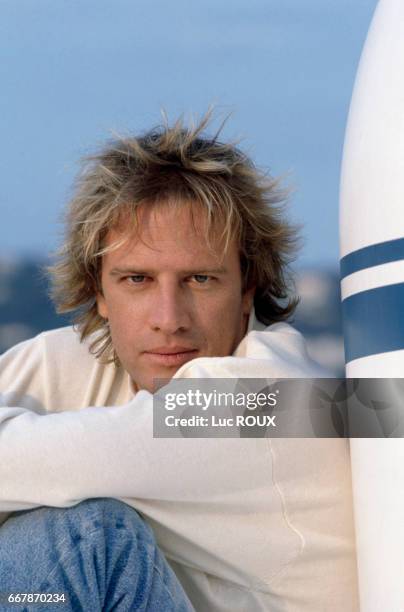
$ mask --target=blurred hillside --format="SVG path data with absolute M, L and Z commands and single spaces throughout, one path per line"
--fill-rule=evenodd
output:
M 45 330 L 69 324 L 69 318 L 60 316 L 55 313 L 51 302 L 47 295 L 48 285 L 43 269 L 47 262 L 43 260 L 22 260 L 0 259 L 0 354 L 12 346 Z M 291 323 L 303 333 L 308 343 L 308 349 L 313 358 L 327 368 L 336 376 L 343 376 L 344 357 L 341 324 L 339 282 L 337 271 L 332 271 L 307 269 L 299 272 L 297 279 L 297 290 L 301 300 L 295 315 Z
M 340 289 L 339 272 L 333 271 L 306 269 L 299 272 L 296 285 L 297 292 L 300 297 L 300 302 L 294 318 L 291 322 L 306 338 L 309 352 L 313 359 L 329 370 L 336 376 L 344 377 L 344 348 L 342 326 Z

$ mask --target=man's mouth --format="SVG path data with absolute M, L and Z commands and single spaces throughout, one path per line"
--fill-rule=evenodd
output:
M 198 353 L 198 349 L 189 348 L 181 346 L 174 346 L 172 347 L 159 347 L 144 352 L 144 354 L 149 361 L 156 364 L 166 366 L 179 366 L 195 358 Z

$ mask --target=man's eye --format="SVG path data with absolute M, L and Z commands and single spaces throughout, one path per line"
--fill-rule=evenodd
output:
M 142 283 L 145 279 L 146 278 L 144 275 L 140 275 L 140 274 L 138 275 L 132 275 L 126 278 L 131 282 L 131 283 L 136 284 Z
M 199 284 L 206 284 L 210 279 L 211 281 L 211 277 L 207 275 L 198 274 L 194 274 L 192 278 Z

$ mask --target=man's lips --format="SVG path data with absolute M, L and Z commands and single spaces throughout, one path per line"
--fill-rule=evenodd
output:
M 172 347 L 159 347 L 143 352 L 146 358 L 153 363 L 160 365 L 171 366 L 179 366 L 196 357 L 198 353 L 198 349 L 189 348 L 181 346 L 174 346 Z

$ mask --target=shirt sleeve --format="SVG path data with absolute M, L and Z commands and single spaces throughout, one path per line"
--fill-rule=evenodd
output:
M 45 412 L 46 396 L 46 386 L 44 382 L 43 335 L 41 334 L 34 338 L 17 344 L 0 356 L 0 413 L 3 406 L 19 406 L 40 413 Z
M 140 391 L 130 403 L 119 407 L 92 407 L 76 411 L 41 415 L 20 407 L 0 408 L 0 511 L 13 511 L 41 506 L 69 507 L 85 499 L 98 497 L 137 498 L 171 501 L 192 501 L 230 494 L 245 483 L 254 486 L 252 475 L 268 471 L 266 440 L 157 438 L 153 438 L 153 397 L 148 391 Z
M 268 468 L 267 444 L 264 440 L 189 438 L 153 438 L 153 395 L 146 391 L 140 391 L 130 402 L 123 405 L 88 407 L 78 410 L 76 394 L 72 388 L 63 392 L 63 411 L 49 399 L 44 372 L 47 366 L 44 359 L 44 339 L 41 335 L 11 349 L 0 358 L 0 512 L 16 511 L 42 506 L 69 507 L 89 498 L 104 497 L 178 501 L 212 500 L 212 495 L 233 491 L 243 482 L 251 484 L 251 473 L 258 474 L 260 467 L 266 472 Z M 213 374 L 203 361 L 204 367 L 188 366 L 187 377 L 208 377 Z

